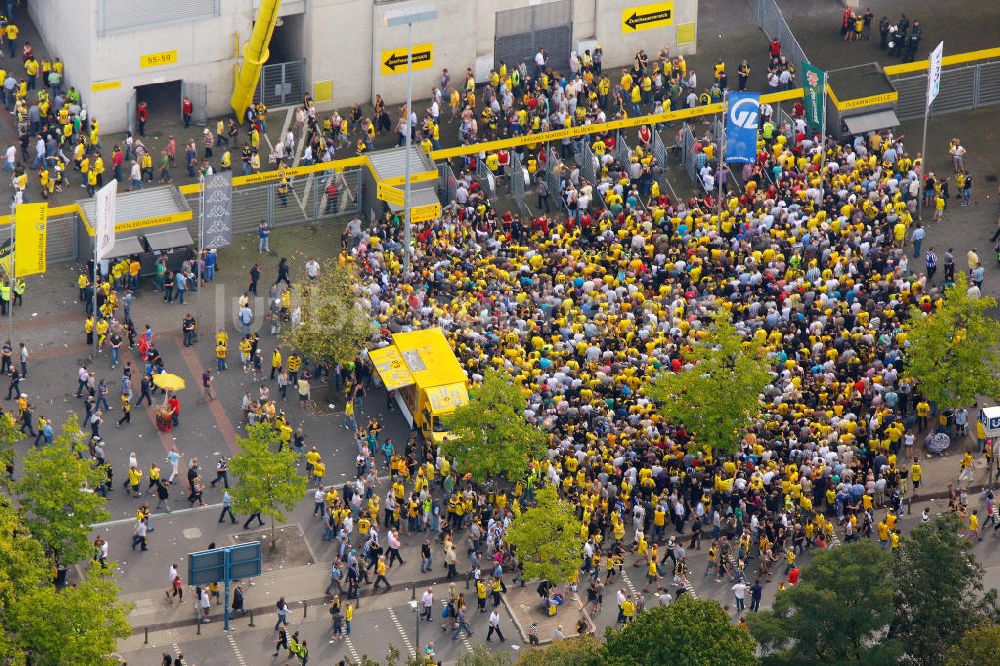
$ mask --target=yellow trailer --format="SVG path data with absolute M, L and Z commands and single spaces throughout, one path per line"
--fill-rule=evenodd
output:
M 468 404 L 468 378 L 441 329 L 433 328 L 392 335 L 392 345 L 370 351 L 369 355 L 378 374 L 387 390 L 395 392 L 396 401 L 410 426 L 419 430 L 427 440 L 439 443 L 449 435 L 440 418 L 454 412 L 457 407 Z

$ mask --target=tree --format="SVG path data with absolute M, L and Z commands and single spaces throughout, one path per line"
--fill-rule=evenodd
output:
M 592 636 L 580 636 L 573 638 L 554 642 L 543 649 L 523 650 L 516 666 L 603 666 L 608 663 L 606 650 L 604 644 L 598 639 Z
M 0 469 L 0 473 L 13 468 L 15 453 L 15 445 L 24 438 L 24 437 L 13 417 L 9 412 L 5 412 L 0 419 Z M 0 476 L 0 483 L 5 485 L 9 482 L 7 476 Z
M 668 421 L 681 424 L 694 435 L 699 443 L 716 451 L 732 452 L 737 449 L 741 429 L 761 412 L 760 395 L 771 382 L 771 374 L 761 343 L 754 339 L 744 340 L 732 325 L 726 312 L 722 310 L 715 318 L 703 339 L 684 351 L 684 360 L 691 365 L 690 369 L 675 373 L 668 369 L 660 372 L 645 392 L 658 403 L 659 411 Z
M 516 549 L 518 560 L 523 565 L 525 577 L 529 579 L 542 579 L 558 584 L 573 580 L 581 563 L 583 540 L 581 536 L 581 521 L 576 518 L 573 508 L 559 498 L 555 486 L 545 484 L 537 493 L 537 505 L 526 510 L 511 523 L 507 539 Z
M 106 520 L 110 515 L 104 508 L 106 499 L 92 490 L 107 479 L 104 468 L 94 466 L 77 455 L 83 434 L 74 415 L 63 426 L 60 436 L 51 445 L 30 450 L 24 458 L 24 475 L 15 485 L 25 516 L 25 522 L 32 535 L 47 549 L 54 553 L 57 563 L 70 566 L 91 552 L 89 536 L 92 524 Z
M 994 662 L 1000 654 L 1000 625 L 983 624 L 970 630 L 964 634 L 960 643 L 950 648 L 945 655 L 943 663 L 947 666 L 980 666 Z
M 891 627 L 891 635 L 903 643 L 909 656 L 920 664 L 941 664 L 946 651 L 959 643 L 964 634 L 982 622 L 982 569 L 973 552 L 971 543 L 960 534 L 961 526 L 955 515 L 945 515 L 915 527 L 902 542 L 893 565 L 893 598 L 896 615 Z
M 461 655 L 457 661 L 457 666 L 510 666 L 513 662 L 509 652 L 495 652 L 482 644 L 478 644 L 472 651 Z
M 117 640 L 131 635 L 131 627 L 126 619 L 132 608 L 132 603 L 117 601 L 118 589 L 113 581 L 92 570 L 86 580 L 77 585 L 58 590 L 52 585 L 37 587 L 23 594 L 10 614 L 11 629 L 15 632 L 19 643 L 36 657 L 31 663 L 55 666 L 72 663 L 101 664 L 118 664 L 118 660 L 109 656 L 116 648 Z
M 911 329 L 907 337 L 908 346 L 905 357 L 905 366 L 908 374 L 918 380 L 922 392 L 927 399 L 942 407 L 951 407 L 972 404 L 979 394 L 995 396 L 1000 392 L 1000 324 L 987 312 L 998 304 L 992 297 L 972 298 L 967 293 L 968 285 L 964 274 L 958 271 L 955 283 L 947 288 L 939 306 L 929 315 L 915 307 L 911 309 Z
M 235 511 L 244 514 L 258 513 L 271 519 L 271 549 L 275 549 L 275 522 L 285 522 L 285 512 L 293 510 L 302 500 L 308 485 L 307 479 L 298 473 L 297 465 L 298 457 L 294 450 L 286 448 L 279 452 L 271 451 L 271 445 L 279 442 L 279 434 L 270 423 L 257 423 L 247 426 L 247 436 L 236 438 L 241 451 L 233 457 L 228 465 L 230 470 L 239 480 L 231 492 Z
M 754 640 L 747 632 L 733 625 L 724 609 L 714 600 L 699 599 L 685 593 L 669 606 L 657 607 L 640 614 L 620 630 L 608 629 L 605 635 L 610 664 L 625 666 L 656 666 L 664 664 L 688 664 L 694 666 L 747 666 L 758 663 Z
M 280 337 L 285 345 L 299 351 L 304 358 L 328 365 L 351 362 L 370 339 L 374 331 L 373 322 L 358 303 L 358 286 L 361 281 L 356 269 L 350 265 L 341 266 L 335 261 L 328 261 L 323 267 L 317 279 L 296 281 L 291 288 L 291 307 L 293 315 L 290 323 L 281 327 Z
M 847 662 L 892 663 L 901 651 L 898 642 L 884 640 L 884 633 L 892 618 L 892 586 L 885 584 L 892 568 L 889 555 L 870 541 L 861 541 L 817 552 L 811 564 L 802 574 L 799 583 L 777 593 L 772 610 L 749 615 L 747 621 L 752 634 L 774 663 L 834 663 Z
M 6 629 L 0 632 L 0 664 L 19 664 L 24 662 L 24 651 L 11 631 L 10 613 L 19 605 L 21 596 L 30 590 L 52 584 L 52 577 L 42 545 L 28 534 L 17 511 L 6 498 L 0 498 L 0 625 Z
M 520 479 L 527 473 L 531 460 L 544 454 L 547 446 L 545 434 L 536 427 L 527 423 L 523 416 L 528 402 L 519 389 L 500 373 L 492 369 L 486 371 L 481 385 L 472 390 L 469 403 L 460 407 L 451 415 L 444 419 L 444 423 L 452 432 L 453 437 L 442 444 L 443 454 L 454 458 L 458 470 L 472 473 L 474 479 L 479 482 L 496 475 L 503 475 L 509 480 Z

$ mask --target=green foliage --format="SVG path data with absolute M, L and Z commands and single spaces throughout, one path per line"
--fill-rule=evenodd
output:
M 1000 323 L 987 312 L 996 306 L 996 300 L 990 297 L 972 298 L 967 295 L 967 282 L 964 274 L 958 271 L 955 283 L 946 289 L 942 305 L 928 316 L 915 307 L 911 309 L 912 328 L 909 334 L 905 363 L 908 374 L 919 382 L 920 389 L 928 399 L 943 408 L 972 404 L 979 394 L 995 397 L 1000 393 Z
M 493 651 L 483 644 L 477 644 L 471 652 L 464 653 L 457 659 L 457 666 L 509 666 L 513 663 L 510 653 L 501 651 L 497 652 Z
M 772 610 L 751 614 L 747 618 L 750 630 L 772 662 L 806 664 L 853 662 L 876 663 L 893 663 L 901 650 L 898 642 L 885 640 L 883 634 L 892 619 L 892 586 L 885 584 L 891 570 L 890 555 L 869 541 L 861 541 L 817 552 L 797 584 L 777 593 Z
M 12 415 L 6 411 L 0 419 L 0 484 L 5 485 L 9 485 L 7 477 L 3 475 L 4 471 L 13 465 L 15 454 L 15 444 L 25 438 L 21 432 Z
M 754 640 L 748 633 L 732 624 L 728 615 L 715 600 L 697 599 L 685 593 L 667 607 L 657 607 L 637 615 L 633 621 L 619 630 L 608 629 L 606 635 L 608 663 L 617 666 L 660 666 L 664 664 L 684 664 L 688 666 L 748 666 L 758 663 Z
M 241 452 L 232 457 L 228 468 L 240 481 L 231 489 L 234 511 L 244 514 L 259 512 L 264 516 L 271 518 L 271 545 L 275 544 L 275 522 L 285 522 L 285 512 L 290 511 L 300 504 L 308 485 L 307 479 L 298 472 L 297 466 L 298 456 L 293 449 L 286 448 L 280 452 L 273 451 L 271 447 L 279 442 L 280 435 L 270 423 L 257 423 L 247 426 L 247 436 L 236 438 Z
M 539 649 L 522 650 L 517 666 L 605 666 L 608 662 L 607 652 L 604 643 L 592 636 L 581 636 L 554 642 L 545 648 Z
M 481 385 L 471 391 L 469 403 L 456 409 L 455 413 L 443 419 L 454 437 L 445 441 L 441 447 L 444 454 L 454 459 L 457 469 L 462 472 L 470 472 L 478 483 L 492 476 L 501 475 L 512 481 L 524 477 L 527 473 L 531 460 L 544 454 L 546 450 L 546 436 L 542 431 L 523 420 L 527 402 L 520 390 L 496 370 L 487 370 Z
M 58 590 L 52 585 L 38 586 L 24 593 L 10 614 L 9 627 L 22 647 L 34 653 L 32 663 L 47 666 L 58 666 L 75 663 L 100 665 L 120 663 L 110 656 L 116 646 L 117 640 L 131 635 L 131 628 L 127 620 L 133 604 L 117 601 L 118 589 L 113 581 L 92 570 L 88 578 L 77 585 Z
M 980 666 L 993 663 L 1000 657 L 1000 625 L 984 624 L 966 631 L 960 643 L 951 647 L 944 656 L 944 665 L 949 666 Z
M 569 582 L 573 579 L 581 563 L 582 553 L 581 523 L 576 517 L 572 506 L 560 499 L 554 486 L 546 485 L 539 489 L 536 495 L 537 505 L 526 510 L 512 522 L 508 531 L 508 542 L 516 547 L 518 560 L 522 563 L 526 579 L 543 579 L 558 584 Z
M 374 330 L 373 322 L 358 304 L 358 286 L 361 282 L 356 269 L 349 265 L 341 266 L 335 261 L 328 261 L 323 267 L 318 278 L 314 280 L 305 279 L 295 282 L 291 288 L 291 307 L 293 311 L 297 308 L 301 309 L 301 323 L 282 325 L 280 335 L 283 343 L 289 348 L 298 350 L 304 358 L 331 365 L 353 361 L 362 347 L 370 340 Z
M 104 508 L 105 498 L 93 491 L 106 477 L 105 471 L 77 455 L 83 434 L 74 415 L 64 424 L 60 436 L 49 446 L 31 449 L 24 458 L 24 475 L 15 485 L 24 513 L 25 522 L 32 535 L 47 549 L 55 552 L 57 563 L 72 565 L 89 553 L 91 548 L 89 536 L 92 524 L 106 520 L 110 515 Z
M 697 442 L 716 451 L 733 452 L 737 449 L 741 430 L 762 411 L 759 396 L 771 382 L 771 373 L 761 345 L 757 340 L 744 340 L 732 325 L 726 312 L 721 311 L 707 331 L 707 337 L 683 352 L 684 361 L 694 365 L 690 370 L 674 373 L 668 369 L 660 372 L 645 392 L 658 403 L 659 411 L 668 421 L 681 424 L 695 436 Z
M 919 664 L 941 664 L 948 649 L 958 644 L 964 634 L 981 623 L 982 579 L 983 570 L 974 555 L 971 543 L 960 534 L 961 526 L 956 515 L 946 515 L 915 527 L 902 542 L 893 565 L 894 579 L 892 587 L 895 610 L 892 634 L 905 645 L 907 654 Z

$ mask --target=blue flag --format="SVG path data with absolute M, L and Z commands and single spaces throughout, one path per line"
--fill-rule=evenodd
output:
M 728 93 L 728 107 L 726 115 L 726 144 L 725 158 L 727 162 L 744 163 L 753 163 L 756 158 L 757 137 L 760 106 L 760 93 Z

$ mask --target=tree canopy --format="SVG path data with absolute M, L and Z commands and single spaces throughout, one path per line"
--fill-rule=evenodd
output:
M 524 414 L 527 404 L 526 399 L 519 389 L 500 373 L 494 370 L 487 370 L 480 385 L 471 390 L 469 403 L 460 407 L 451 415 L 443 419 L 453 436 L 442 444 L 442 453 L 454 459 L 458 470 L 471 473 L 478 483 L 492 476 L 501 475 L 510 480 L 520 479 L 527 474 L 531 460 L 539 457 L 546 452 L 546 436 L 541 430 L 525 421 Z
M 926 398 L 942 407 L 954 407 L 972 404 L 980 394 L 996 397 L 1000 392 L 1000 323 L 987 312 L 996 306 L 996 300 L 990 297 L 975 298 L 967 294 L 968 283 L 964 274 L 958 271 L 954 284 L 946 288 L 944 297 L 934 311 L 927 315 L 914 306 L 911 310 L 911 329 L 908 334 L 905 364 L 908 375 L 916 379 Z
M 682 351 L 684 363 L 692 365 L 689 369 L 675 373 L 668 369 L 661 371 L 646 389 L 646 393 L 657 402 L 659 411 L 668 421 L 681 424 L 694 435 L 698 443 L 715 451 L 731 452 L 737 449 L 741 430 L 761 412 L 760 395 L 771 382 L 771 373 L 761 342 L 754 339 L 744 340 L 730 322 L 728 313 L 721 311 L 706 331 L 703 339 Z
M 358 303 L 358 286 L 361 282 L 356 269 L 350 265 L 342 266 L 332 259 L 323 266 L 316 280 L 304 279 L 294 282 L 291 288 L 291 307 L 293 314 L 291 321 L 281 327 L 280 336 L 284 344 L 299 351 L 304 358 L 329 365 L 352 362 L 371 337 L 375 329 L 372 321 Z
M 660 666 L 664 664 L 683 664 L 691 666 L 750 666 L 757 663 L 754 640 L 745 630 L 733 625 L 727 613 L 716 600 L 698 599 L 688 594 L 683 594 L 669 606 L 653 608 L 637 615 L 634 620 L 619 630 L 609 628 L 606 633 L 606 645 L 610 664 L 617 666 Z
M 884 639 L 884 634 L 893 616 L 892 586 L 885 583 L 891 572 L 890 555 L 870 541 L 865 540 L 818 551 L 797 584 L 778 592 L 771 610 L 749 615 L 747 619 L 750 630 L 772 662 L 810 664 L 852 662 L 893 663 L 901 650 L 898 642 Z
M 604 643 L 594 636 L 579 636 L 554 642 L 544 648 L 538 649 L 522 650 L 516 666 L 605 666 L 608 662 L 607 653 Z
M 91 552 L 90 537 L 91 525 L 106 520 L 110 515 L 104 508 L 107 499 L 93 491 L 106 479 L 106 471 L 77 456 L 82 432 L 74 415 L 64 424 L 60 435 L 51 445 L 31 449 L 24 458 L 24 474 L 15 486 L 24 514 L 24 520 L 31 533 L 45 548 L 54 552 L 58 562 L 70 566 Z
M 960 642 L 964 634 L 983 622 L 982 568 L 972 550 L 972 543 L 960 533 L 962 527 L 956 516 L 949 514 L 915 527 L 902 542 L 893 565 L 892 597 L 895 608 L 895 616 L 891 628 L 892 635 L 904 644 L 908 655 L 920 664 L 941 664 L 946 651 Z
M 275 522 L 284 522 L 286 513 L 300 504 L 308 485 L 307 479 L 297 471 L 298 456 L 294 450 L 286 448 L 279 452 L 272 450 L 272 445 L 277 444 L 280 438 L 275 427 L 267 422 L 248 425 L 246 436 L 236 437 L 240 452 L 230 460 L 229 469 L 239 480 L 231 490 L 234 511 L 244 514 L 258 513 L 271 519 L 271 542 L 274 547 Z
M 508 531 L 507 541 L 517 548 L 518 561 L 522 564 L 526 578 L 547 580 L 557 584 L 568 582 L 573 579 L 581 563 L 583 540 L 581 536 L 581 523 L 576 517 L 572 506 L 560 499 L 554 486 L 546 485 L 538 489 L 536 506 L 529 508 L 513 520 Z

